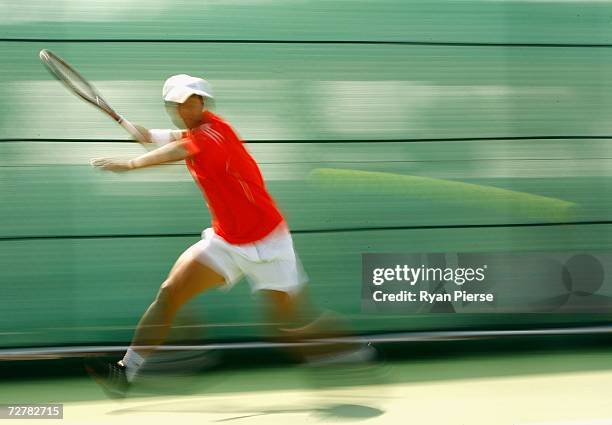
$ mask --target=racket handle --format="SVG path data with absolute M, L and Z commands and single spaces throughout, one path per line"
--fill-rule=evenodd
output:
M 129 121 L 120 116 L 118 122 L 134 139 L 141 143 L 149 143 L 145 135 L 144 135 Z

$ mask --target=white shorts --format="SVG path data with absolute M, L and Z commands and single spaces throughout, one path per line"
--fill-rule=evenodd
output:
M 212 228 L 205 229 L 202 233 L 202 239 L 190 248 L 194 257 L 197 261 L 210 267 L 225 278 L 228 290 L 243 277 L 246 276 L 250 282 L 252 291 L 265 290 L 273 290 L 293 294 L 297 293 L 308 280 L 307 276 L 295 251 L 290 233 L 284 221 L 264 238 L 253 243 L 237 245 L 231 244 L 216 234 Z

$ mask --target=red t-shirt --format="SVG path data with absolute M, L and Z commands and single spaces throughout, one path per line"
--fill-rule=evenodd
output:
M 204 124 L 187 132 L 188 142 L 184 145 L 191 155 L 186 160 L 187 167 L 204 194 L 212 216 L 212 225 L 215 232 L 229 243 L 236 244 L 246 244 L 262 239 L 284 220 L 273 199 L 267 191 L 263 178 L 257 164 L 230 125 L 211 112 L 205 111 L 203 115 Z

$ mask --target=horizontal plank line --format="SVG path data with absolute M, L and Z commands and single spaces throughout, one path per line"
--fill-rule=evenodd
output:
M 605 220 L 603 221 L 582 221 L 560 222 L 518 223 L 492 224 L 468 224 L 446 225 L 401 226 L 359 227 L 349 228 L 327 229 L 313 229 L 291 230 L 291 234 L 308 234 L 345 233 L 375 231 L 410 230 L 432 230 L 455 229 L 476 229 L 499 228 L 538 227 L 554 227 L 558 226 L 562 227 L 573 226 L 596 225 L 608 225 L 612 224 L 612 220 Z M 0 241 L 11 241 L 40 240 L 51 239 L 55 240 L 76 239 L 151 238 L 199 237 L 201 233 L 178 233 L 156 234 L 134 234 L 90 235 L 40 235 L 18 236 L 1 236 Z
M 411 143 L 434 142 L 491 141 L 535 140 L 605 140 L 612 139 L 612 135 L 581 135 L 565 136 L 555 135 L 545 136 L 502 136 L 480 137 L 438 138 L 410 138 L 388 139 L 344 139 L 340 140 L 318 139 L 280 140 L 245 140 L 244 142 L 250 144 L 316 144 L 371 143 Z M 72 138 L 0 138 L 0 143 L 33 142 L 38 143 L 42 142 L 51 143 L 127 143 L 134 144 L 134 141 L 127 139 L 94 139 Z
M 612 157 L 583 157 L 561 158 L 514 158 L 481 158 L 459 159 L 442 159 L 404 160 L 357 160 L 353 161 L 335 160 L 307 161 L 275 162 L 258 161 L 258 165 L 290 165 L 325 164 L 329 165 L 338 164 L 397 164 L 408 163 L 412 164 L 425 163 L 446 163 L 479 162 L 517 161 L 587 161 L 612 160 Z M 88 163 L 63 163 L 13 164 L 0 164 L 0 168 L 31 168 L 54 167 L 64 166 L 75 167 L 93 167 Z M 184 167 L 183 162 L 178 162 L 158 164 L 160 166 L 167 166 Z M 553 178 L 561 178 L 567 176 L 553 176 Z
M 112 39 L 104 38 L 33 38 L 6 37 L 0 38 L 0 42 L 52 43 L 134 43 L 195 44 L 301 44 L 324 45 L 378 45 L 401 46 L 481 47 L 508 47 L 531 48 L 612 48 L 612 44 L 608 43 L 517 43 L 483 42 L 407 41 L 381 40 L 282 40 L 260 39 L 175 39 L 139 38 Z

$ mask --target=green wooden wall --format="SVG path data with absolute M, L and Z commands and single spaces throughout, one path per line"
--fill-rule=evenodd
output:
M 209 214 L 184 165 L 174 164 L 119 175 L 92 170 L 87 161 L 96 156 L 132 156 L 144 152 L 107 118 L 65 91 L 40 64 L 37 51 L 45 47 L 65 57 L 98 87 L 114 107 L 134 121 L 155 128 L 171 126 L 161 103 L 161 85 L 170 74 L 188 73 L 209 78 L 217 94 L 216 111 L 233 123 L 260 164 L 270 189 L 289 219 L 297 249 L 311 278 L 311 293 L 316 303 L 347 315 L 359 332 L 565 324 L 605 320 L 606 316 L 429 314 L 417 316 L 364 315 L 360 313 L 361 252 L 463 252 L 608 250 L 611 246 L 612 144 L 612 7 L 608 2 L 550 1 L 341 1 L 140 1 L 29 1 L 2 4 L 0 27 L 0 346 L 118 342 L 129 340 L 132 329 L 177 256 L 209 225 Z M 327 190 L 311 180 L 311 171 L 324 167 L 431 177 L 496 187 L 559 199 L 576 204 L 572 217 L 527 215 L 514 208 L 492 208 L 485 198 L 477 202 L 444 201 L 385 192 Z M 192 302 L 181 318 L 182 323 L 207 323 L 206 336 L 224 339 L 262 336 L 263 316 L 245 283 L 228 293 L 209 293 Z

